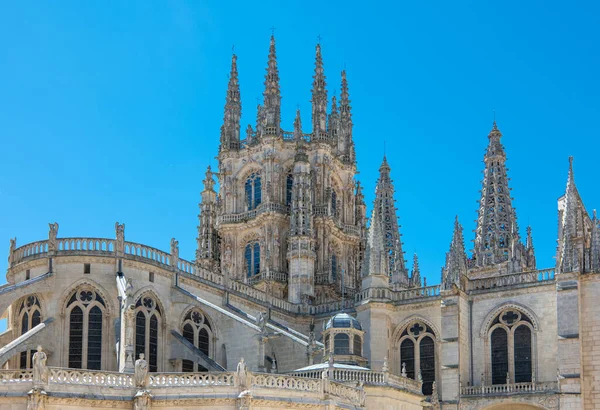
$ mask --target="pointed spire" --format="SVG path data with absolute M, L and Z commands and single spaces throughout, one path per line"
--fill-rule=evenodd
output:
M 531 226 L 527 226 L 526 230 L 527 232 L 526 248 L 529 249 L 533 249 L 534 247 L 533 245 L 532 230 Z
M 420 270 L 418 258 L 417 253 L 414 253 L 413 258 L 413 265 L 411 279 L 411 283 L 412 287 L 420 287 L 422 286 L 421 281 Z
M 331 105 L 331 112 L 329 116 L 327 132 L 329 137 L 332 142 L 337 145 L 338 143 L 339 119 L 339 115 L 337 107 L 337 99 L 333 95 Z
M 342 80 L 341 83 L 340 106 L 339 105 L 340 113 L 340 134 L 338 137 L 341 142 L 342 150 L 345 158 L 350 162 L 355 162 L 355 153 L 353 137 L 353 127 L 350 101 L 349 96 L 348 86 L 345 69 L 341 73 Z
M 241 102 L 238 77 L 237 62 L 237 56 L 233 53 L 232 59 L 225 105 L 223 124 L 221 128 L 221 150 L 238 149 L 240 144 L 240 130 L 241 108 Z
M 270 41 L 269 53 L 267 69 L 266 69 L 264 98 L 264 111 L 263 118 L 261 119 L 264 124 L 264 128 L 263 132 L 268 135 L 280 135 L 281 99 L 279 81 L 279 74 L 277 65 L 275 41 L 274 35 L 272 35 Z
M 581 267 L 578 248 L 575 238 L 578 236 L 577 221 L 577 214 L 580 203 L 579 195 L 575 184 L 573 166 L 573 157 L 569 156 L 569 163 L 568 177 L 564 201 L 564 208 L 562 212 L 561 229 L 559 230 L 562 234 L 559 240 L 561 244 L 557 263 L 561 272 L 570 272 L 579 270 Z
M 213 179 L 213 174 L 211 170 L 211 166 L 209 165 L 208 164 L 207 169 L 205 174 L 205 178 L 203 182 L 204 186 L 204 190 L 209 191 L 214 191 L 214 186 L 215 182 Z
M 313 139 L 316 141 L 322 141 L 327 139 L 326 127 L 327 125 L 327 102 L 328 102 L 323 64 L 321 52 L 321 45 L 317 44 L 316 48 L 315 69 L 315 73 L 313 77 L 312 98 L 311 97 L 312 107 Z
M 294 123 L 294 140 L 296 144 L 296 150 L 295 161 L 297 162 L 299 161 L 308 162 L 308 157 L 306 153 L 305 147 L 305 143 L 302 129 L 302 125 L 300 111 L 298 108 L 296 115 Z
M 198 216 L 199 220 L 198 231 L 196 257 L 196 262 L 198 265 L 208 269 L 214 269 L 217 265 L 219 257 L 219 239 L 218 232 L 216 228 L 217 208 L 217 195 L 214 189 L 213 173 L 209 164 L 207 168 L 204 181 L 204 189 L 201 193 L 200 213 Z
M 399 228 L 394 199 L 395 190 L 390 175 L 390 168 L 384 156 L 380 171 L 380 175 L 376 185 L 376 192 L 371 219 L 371 224 L 369 228 L 367 250 L 371 247 L 373 247 L 372 242 L 376 243 L 380 239 L 375 237 L 380 234 L 383 242 L 383 254 L 388 264 L 387 270 L 393 283 L 398 283 L 404 286 L 408 286 L 409 282 L 408 271 L 405 266 L 404 255 L 400 238 Z M 379 272 L 363 272 L 363 274 L 377 273 Z M 368 261 L 365 266 L 368 270 Z
M 489 142 L 484 159 L 485 166 L 481 194 L 474 245 L 473 256 L 476 268 L 492 267 L 503 262 L 511 261 L 511 271 L 522 271 L 526 269 L 527 263 L 524 253 L 524 247 L 520 240 L 515 210 L 512 206 L 506 166 L 506 155 L 501 142 L 502 135 L 494 120 L 493 127 L 488 136 Z
M 446 255 L 446 260 L 444 268 L 442 270 L 442 288 L 446 290 L 451 289 L 453 284 L 460 286 L 460 277 L 467 274 L 467 257 L 465 251 L 463 233 L 463 229 L 458 219 L 458 216 L 455 217 L 453 235 L 449 250 Z

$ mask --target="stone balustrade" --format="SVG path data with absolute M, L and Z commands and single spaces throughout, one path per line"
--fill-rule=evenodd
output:
M 336 301 L 322 304 L 314 305 L 309 305 L 309 313 L 312 315 L 324 314 L 328 313 L 337 312 L 345 310 L 354 310 L 354 301 L 350 299 L 343 299 L 345 300 Z
M 49 375 L 48 380 L 49 384 L 74 385 L 93 386 L 117 388 L 124 388 L 129 389 L 133 387 L 133 382 L 132 375 L 123 373 L 102 371 L 90 371 L 77 369 L 59 368 L 49 368 Z
M 114 252 L 115 240 L 103 238 L 85 238 L 82 237 L 78 238 L 58 238 L 56 251 L 85 251 L 97 253 L 110 253 Z
M 282 131 L 282 133 L 284 141 L 294 141 L 295 137 L 294 132 L 290 131 Z M 310 140 L 312 136 L 312 134 L 303 133 L 303 140 L 306 142 L 310 142 Z
M 0 386 L 8 384 L 31 383 L 33 382 L 33 370 L 0 370 Z
M 507 274 L 484 278 L 470 280 L 468 286 L 468 291 L 481 290 L 486 290 L 503 287 L 527 284 L 536 284 L 542 282 L 552 282 L 555 278 L 555 269 L 544 269 L 535 271 Z
M 14 263 L 18 263 L 32 257 L 34 258 L 41 257 L 47 254 L 48 250 L 48 240 L 43 240 L 24 245 L 14 250 L 11 261 Z
M 250 378 L 250 385 L 253 387 L 262 387 L 272 389 L 281 389 L 296 390 L 306 392 L 321 392 L 321 380 L 312 379 L 294 376 L 284 375 L 278 375 L 254 373 Z
M 221 215 L 217 217 L 217 224 L 231 224 L 245 222 L 255 218 L 261 214 L 269 212 L 274 212 L 282 214 L 289 214 L 289 207 L 286 205 L 274 202 L 263 202 L 254 209 L 239 213 L 235 214 L 229 214 Z
M 247 282 L 251 285 L 254 285 L 264 280 L 270 280 L 279 282 L 283 283 L 287 283 L 288 276 L 287 273 L 270 270 L 268 271 L 264 271 L 260 273 L 249 278 Z
M 558 392 L 558 382 L 553 381 L 551 382 L 538 382 L 518 383 L 491 385 L 461 387 L 461 396 L 485 396 L 509 394 L 513 395 L 516 394 L 525 394 L 541 392 Z
M 150 388 L 185 387 L 234 386 L 234 373 L 229 372 L 209 373 L 150 373 L 148 384 Z
M 131 242 L 124 242 L 124 251 L 125 255 L 128 255 L 141 258 L 145 261 L 149 260 L 158 264 L 161 265 L 169 266 L 171 257 L 169 254 L 158 249 L 154 248 L 144 245 Z
M 349 400 L 350 402 L 359 406 L 364 407 L 366 399 L 366 396 L 364 390 L 360 388 L 356 388 L 340 383 L 333 382 L 329 382 L 324 384 L 324 393 L 339 397 L 343 399 Z
M 438 285 L 416 288 L 404 289 L 395 284 L 394 284 L 392 289 L 386 288 L 368 288 L 358 292 L 355 296 L 356 303 L 360 303 L 366 301 L 374 299 L 387 300 L 394 302 L 413 301 L 416 299 L 422 299 L 426 298 L 439 297 L 441 288 L 442 286 Z

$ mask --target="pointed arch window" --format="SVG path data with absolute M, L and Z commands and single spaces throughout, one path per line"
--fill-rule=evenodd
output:
M 211 324 L 203 312 L 198 309 L 194 309 L 187 313 L 182 324 L 183 336 L 209 358 L 213 358 L 212 351 L 212 341 L 213 333 Z M 184 372 L 193 372 L 198 371 L 202 372 L 209 371 L 205 367 L 190 360 L 183 360 L 183 364 L 182 368 Z
M 293 176 L 291 173 L 287 175 L 286 180 L 286 204 L 287 206 L 291 206 L 292 202 L 293 182 Z
M 93 288 L 85 287 L 74 291 L 68 300 L 67 305 L 66 315 L 68 323 L 68 367 L 95 370 L 100 370 L 102 366 L 103 334 L 104 316 L 106 309 L 106 304 L 103 298 Z
M 331 199 L 331 208 L 332 214 L 333 216 L 337 216 L 337 194 L 335 190 L 333 189 L 332 188 Z
M 160 320 L 162 316 L 162 311 L 156 300 L 151 295 L 144 295 L 136 301 L 135 316 L 135 328 L 136 332 L 135 341 L 135 357 L 139 357 L 140 353 L 144 353 L 148 361 L 149 371 L 154 372 L 158 371 L 158 365 L 160 324 Z
M 533 370 L 534 366 L 533 355 L 534 327 L 530 317 L 516 309 L 508 308 L 497 315 L 491 323 L 488 333 L 488 338 L 490 357 L 489 361 L 490 371 L 488 380 L 493 384 L 507 384 L 507 378 L 510 383 L 528 383 L 533 381 Z
M 261 177 L 259 173 L 252 173 L 247 179 L 245 183 L 245 201 L 247 205 L 247 209 L 250 210 L 254 209 L 259 206 L 262 200 L 262 195 L 261 191 L 262 187 L 261 181 Z
M 420 322 L 414 322 L 405 328 L 400 337 L 399 347 L 400 351 L 400 365 L 401 373 L 406 373 L 406 377 L 414 379 L 422 378 L 422 390 L 423 394 L 428 395 L 432 394 L 433 383 L 436 377 L 436 354 L 435 337 L 432 329 L 424 323 Z
M 36 326 L 41 323 L 42 318 L 41 315 L 41 306 L 38 297 L 33 295 L 25 297 L 18 305 L 18 322 L 20 325 L 20 334 L 22 335 Z M 23 369 L 32 368 L 32 357 L 34 352 L 33 350 L 29 350 L 20 353 L 19 364 L 19 368 Z
M 260 274 L 260 246 L 258 242 L 253 242 L 246 245 L 244 254 L 247 274 L 248 278 Z
M 336 283 L 337 279 L 338 268 L 338 264 L 337 255 L 334 253 L 332 253 L 331 258 L 331 277 L 332 283 Z

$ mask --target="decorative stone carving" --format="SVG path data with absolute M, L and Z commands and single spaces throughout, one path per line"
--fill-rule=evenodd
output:
M 28 393 L 27 404 L 27 410 L 45 410 L 46 406 L 47 398 L 47 393 L 43 390 L 35 388 Z
M 33 374 L 33 378 L 34 386 L 39 387 L 44 386 L 48 381 L 48 369 L 46 364 L 47 358 L 46 353 L 42 351 L 42 346 L 38 346 L 37 351 L 32 358 Z
M 402 365 L 401 376 L 403 377 L 407 377 L 406 366 L 406 362 L 403 362 Z
M 135 387 L 144 388 L 148 385 L 148 365 L 146 360 L 144 359 L 145 355 L 141 353 L 135 363 L 134 378 L 134 383 Z
M 133 410 L 151 410 L 151 399 L 152 397 L 149 391 L 145 390 L 140 390 L 142 391 L 138 391 L 133 400 Z
M 9 267 L 12 266 L 12 265 L 14 261 L 14 252 L 16 248 L 16 238 L 12 238 L 10 239 L 9 256 L 8 260 L 9 264 Z
M 247 387 L 248 377 L 247 370 L 247 366 L 245 362 L 243 356 L 237 366 L 236 371 L 237 384 L 240 388 L 244 389 Z
M 120 253 L 124 252 L 124 243 L 125 239 L 124 234 L 125 224 L 120 224 L 117 222 L 115 223 L 116 245 L 116 251 Z
M 48 246 L 48 251 L 56 251 L 57 249 L 57 235 L 59 226 L 57 222 L 53 222 L 55 223 L 49 223 L 49 227 Z

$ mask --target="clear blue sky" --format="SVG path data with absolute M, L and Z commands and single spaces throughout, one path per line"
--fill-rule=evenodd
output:
M 509 172 L 521 230 L 532 224 L 539 268 L 553 266 L 557 233 L 557 198 L 564 192 L 569 155 L 575 155 L 576 182 L 589 211 L 600 206 L 598 182 L 600 91 L 599 73 L 600 7 L 599 2 L 517 1 L 429 1 L 391 2 L 373 7 L 367 2 L 322 2 L 78 1 L 46 2 L 4 2 L 0 8 L 0 121 L 2 158 L 0 162 L 0 271 L 5 271 L 10 237 L 17 236 L 19 245 L 47 237 L 49 222 L 60 222 L 59 236 L 113 237 L 115 220 L 126 223 L 126 239 L 168 250 L 170 237 L 178 238 L 184 259 L 194 258 L 199 195 L 206 165 L 215 165 L 232 44 L 238 56 L 243 107 L 243 124 L 254 123 L 256 99 L 262 92 L 271 26 L 275 26 L 283 102 L 282 127 L 291 130 L 297 103 L 302 110 L 304 125 L 310 124 L 310 93 L 317 36 L 321 35 L 329 91 L 339 90 L 340 70 L 346 65 L 353 107 L 358 164 L 370 208 L 385 139 L 392 172 L 406 258 L 412 265 L 412 252 L 419 252 L 422 271 L 430 284 L 439 282 L 440 269 L 451 238 L 454 214 L 464 223 L 466 244 L 470 250 L 479 193 L 483 156 L 495 109 L 508 156 Z

